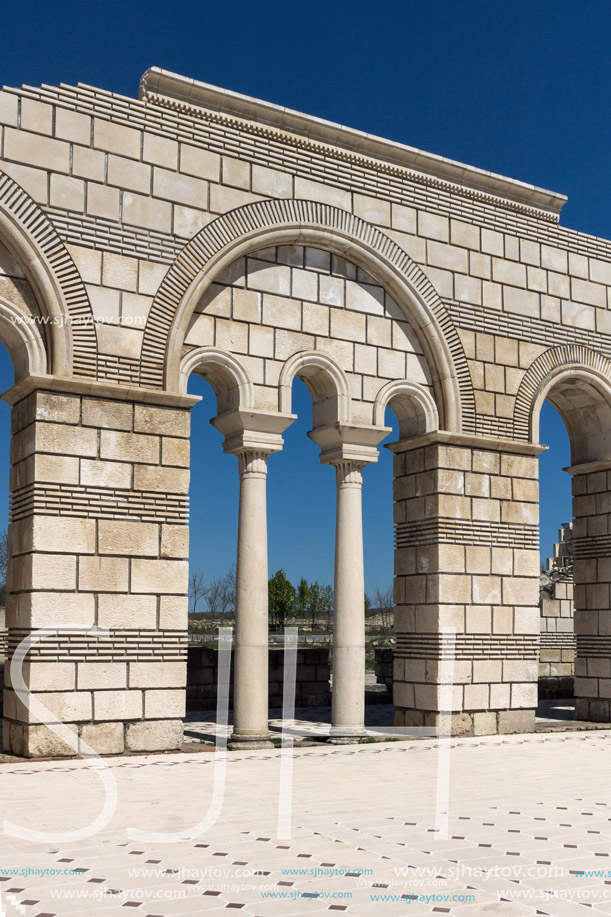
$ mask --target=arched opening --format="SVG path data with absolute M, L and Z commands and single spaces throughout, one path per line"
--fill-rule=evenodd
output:
M 559 368 L 541 384 L 532 412 L 532 435 L 550 447 L 540 458 L 540 519 L 541 541 L 540 616 L 541 635 L 539 665 L 539 716 L 554 719 L 571 719 L 589 719 L 608 720 L 609 707 L 602 678 L 609 665 L 604 639 L 611 613 L 609 597 L 611 577 L 607 557 L 609 483 L 607 477 L 611 456 L 611 387 L 605 378 L 588 367 Z M 562 470 L 569 466 L 570 476 Z

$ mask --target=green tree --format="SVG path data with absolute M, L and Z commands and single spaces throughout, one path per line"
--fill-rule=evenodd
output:
M 279 569 L 269 580 L 268 587 L 268 607 L 270 619 L 270 623 L 272 627 L 284 627 L 287 617 L 295 614 L 297 603 L 297 593 L 294 587 L 287 578 L 283 569 Z
M 297 588 L 297 614 L 300 618 L 304 618 L 308 616 L 310 612 L 311 598 L 311 588 L 306 579 L 302 578 Z

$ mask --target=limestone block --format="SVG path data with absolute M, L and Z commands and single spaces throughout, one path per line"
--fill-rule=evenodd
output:
M 56 589 L 66 591 L 76 590 L 76 556 L 52 554 L 35 553 L 14 559 L 10 581 L 10 590 L 17 591 L 39 589 Z
M 97 662 L 78 662 L 77 667 L 77 682 L 79 690 L 96 689 L 127 688 L 127 663 L 117 662 L 95 661 Z
M 122 489 L 130 489 L 132 480 L 132 466 L 124 462 L 81 459 L 80 464 L 80 483 L 86 486 L 108 487 Z
M 120 211 L 120 193 L 118 189 L 95 183 L 91 181 L 87 183 L 87 215 L 96 216 L 116 221 L 119 219 Z
M 188 604 L 187 596 L 162 595 L 160 598 L 159 627 L 162 629 L 175 630 L 186 630 L 187 626 Z
M 95 520 L 75 518 L 63 516 L 35 516 L 28 527 L 26 519 L 20 528 L 23 533 L 23 538 L 16 546 L 16 551 L 27 550 L 58 553 L 92 554 L 95 552 Z
M 16 130 L 7 126 L 4 130 L 4 155 L 6 159 L 21 162 L 62 173 L 70 173 L 70 143 L 21 130 Z
M 129 574 L 129 562 L 126 558 L 114 557 L 87 556 L 80 558 L 78 580 L 80 590 L 88 590 L 96 592 L 119 592 L 128 590 Z
M 182 594 L 187 592 L 188 584 L 188 562 L 179 560 L 150 560 L 134 558 L 132 564 L 131 590 L 135 593 L 167 593 Z
M 220 156 L 216 153 L 184 143 L 180 143 L 180 170 L 191 175 L 212 180 L 213 181 L 218 181 L 220 176 Z
M 134 429 L 135 433 L 163 434 L 175 437 L 188 438 L 190 431 L 190 413 L 183 409 L 165 408 L 151 405 L 135 404 Z
M 90 692 L 76 691 L 38 692 L 35 698 L 45 707 L 47 712 L 40 719 L 14 692 L 5 690 L 4 699 L 5 714 L 8 718 L 25 723 L 35 723 L 46 722 L 50 723 L 65 722 L 78 722 L 91 719 L 92 713 L 92 700 Z
M 538 604 L 538 581 L 533 577 L 504 577 L 502 581 L 503 604 L 508 605 L 533 606 Z
M 186 662 L 148 662 L 144 663 L 132 662 L 129 668 L 129 688 L 184 688 L 186 684 Z
M 98 550 L 100 554 L 108 554 L 157 556 L 159 551 L 159 529 L 157 524 L 133 521 L 105 520 L 101 519 L 98 523 Z
M 95 398 L 84 398 L 82 406 L 82 425 L 110 429 L 127 431 L 132 429 L 133 417 L 133 406 L 128 403 Z
M 135 191 L 145 194 L 149 194 L 151 189 L 151 167 L 147 164 L 115 155 L 109 154 L 107 172 L 108 184 Z
M 135 490 L 154 491 L 164 493 L 187 494 L 189 486 L 189 470 L 175 467 L 135 464 L 134 469 L 134 486 Z
M 62 175 L 52 174 L 50 184 L 50 205 L 59 209 L 77 211 L 79 214 L 84 212 L 85 192 L 85 182 L 81 179 Z
M 145 718 L 149 719 L 160 718 L 175 718 L 185 716 L 185 692 L 182 688 L 178 690 L 174 689 L 144 690 L 145 706 Z
M 510 705 L 510 684 L 500 684 L 490 683 L 490 709 L 498 710 L 508 708 Z
M 42 454 L 36 454 L 33 458 L 33 464 L 32 481 L 58 483 L 79 484 L 79 458 L 75 456 L 65 456 Z
M 464 710 L 487 710 L 489 705 L 489 688 L 488 684 L 468 684 L 464 686 Z
M 183 740 L 183 723 L 179 720 L 162 720 L 127 724 L 125 732 L 125 746 L 127 751 L 162 751 L 181 747 Z
M 535 731 L 535 714 L 534 710 L 500 710 L 498 714 L 498 734 L 528 733 Z
M 153 182 L 153 193 L 156 197 L 187 205 L 204 210 L 207 209 L 208 199 L 208 182 L 192 176 L 155 167 Z
M 492 735 L 497 733 L 497 718 L 495 712 L 480 712 L 473 714 L 473 735 Z
M 98 623 L 100 627 L 106 627 L 110 629 L 155 629 L 157 622 L 157 603 L 155 595 L 100 594 L 98 598 Z M 163 622 L 159 625 L 162 629 L 168 627 L 167 623 Z
M 189 530 L 187 526 L 183 525 L 175 525 L 163 524 L 161 527 L 161 549 L 160 556 L 164 558 L 188 558 L 189 548 Z
M 91 149 L 87 147 L 74 145 L 73 150 L 72 173 L 95 182 L 103 183 L 105 176 L 105 154 L 101 151 Z M 115 189 L 109 189 L 112 193 L 113 198 L 116 198 L 118 209 L 118 200 L 119 192 Z M 103 184 L 98 184 L 94 186 L 101 191 L 104 187 Z M 88 185 L 88 194 L 91 187 L 92 186 Z
M 490 576 L 473 576 L 473 602 L 479 604 L 492 604 L 497 605 L 501 603 L 501 578 Z
M 69 692 L 74 691 L 76 687 L 76 667 L 74 663 L 37 661 L 35 662 L 24 662 L 22 666 L 22 672 L 24 680 L 29 690 L 35 693 L 56 691 Z M 44 704 L 44 698 L 41 699 Z
M 172 208 L 170 202 L 132 192 L 124 191 L 122 213 L 123 221 L 132 225 L 162 232 L 170 233 L 172 228 Z
M 95 622 L 95 614 L 94 595 L 86 593 L 47 592 L 39 591 L 32 593 L 24 593 L 15 597 L 16 604 L 15 615 L 21 626 L 29 625 L 33 628 L 56 627 L 92 627 Z
M 125 751 L 124 734 L 124 724 L 120 722 L 107 722 L 96 724 L 83 724 L 81 728 L 79 746 L 79 750 L 82 754 L 85 750 L 83 743 L 85 743 L 99 755 L 116 754 L 121 754 Z
M 91 457 L 97 455 L 97 431 L 72 425 L 41 422 L 36 424 L 35 435 L 35 449 L 42 452 L 59 453 L 65 455 L 74 455 L 86 457 Z
M 444 216 L 423 211 L 418 211 L 418 231 L 419 235 L 429 238 L 447 242 L 449 239 L 449 219 Z
M 104 720 L 116 721 L 118 719 L 141 719 L 143 714 L 143 704 L 142 691 L 136 690 L 99 690 L 93 692 L 94 706 L 94 721 Z
M 113 152 L 136 159 L 140 159 L 141 139 L 141 132 L 132 128 L 98 118 L 94 118 L 94 146 L 107 152 Z
M 520 683 L 511 685 L 511 706 L 514 708 L 536 708 L 538 701 L 538 689 L 536 680 L 531 683 Z
M 263 166 L 253 163 L 252 168 L 252 189 L 253 191 L 266 197 L 287 198 L 293 196 L 293 176 L 289 173 L 267 168 Z
M 10 723 L 10 750 L 15 754 L 26 757 L 34 757 L 38 758 L 62 756 L 70 756 L 75 754 L 75 749 L 54 734 L 49 727 L 42 725 L 29 725 Z M 78 744 L 77 735 L 79 728 L 75 725 L 69 724 L 65 727 L 75 734 L 75 748 Z
M 160 453 L 160 441 L 158 436 L 109 430 L 102 430 L 100 434 L 100 457 L 104 459 L 116 459 L 124 462 L 128 461 L 145 462 L 155 464 L 159 463 Z

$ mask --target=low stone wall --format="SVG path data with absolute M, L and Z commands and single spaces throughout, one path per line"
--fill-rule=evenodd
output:
M 327 705 L 331 704 L 329 649 L 305 647 L 297 650 L 296 693 L 296 707 Z M 218 664 L 218 650 L 211 647 L 188 646 L 187 680 L 187 708 L 193 710 L 198 709 L 210 710 L 215 709 L 217 700 Z M 269 654 L 269 707 L 275 709 L 282 707 L 284 670 L 283 666 L 284 650 L 270 649 Z M 230 707 L 232 709 L 234 660 L 232 655 L 230 690 Z
M 384 684 L 390 693 L 393 689 L 393 669 L 394 649 L 391 647 L 375 647 L 375 668 L 376 682 L 379 684 Z

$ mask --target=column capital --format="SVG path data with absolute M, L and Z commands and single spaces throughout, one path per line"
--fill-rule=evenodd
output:
M 296 415 L 269 411 L 253 408 L 232 410 L 219 415 L 211 420 L 212 425 L 225 435 L 223 446 L 224 453 L 237 454 L 254 451 L 269 455 L 282 449 L 284 442 L 282 434 L 295 419 Z
M 330 463 L 336 468 L 336 482 L 338 486 L 346 485 L 360 487 L 362 486 L 364 462 L 360 461 L 342 459 Z
M 269 453 L 258 450 L 250 449 L 245 449 L 237 453 L 239 474 L 242 475 L 246 474 L 250 476 L 266 477 L 267 473 L 267 460 Z
M 361 467 L 366 464 L 377 462 L 379 453 L 377 447 L 378 443 L 391 432 L 391 428 L 347 423 L 343 422 L 339 422 L 332 424 L 318 427 L 307 434 L 321 448 L 320 463 L 335 465 L 339 462 L 350 461 L 360 463 Z

